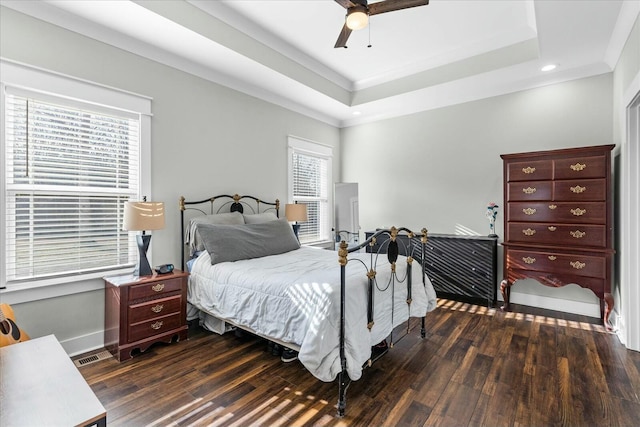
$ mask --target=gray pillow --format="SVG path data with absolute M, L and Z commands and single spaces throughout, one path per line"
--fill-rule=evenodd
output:
M 198 225 L 203 223 L 214 224 L 224 224 L 228 225 L 235 224 L 239 225 L 244 224 L 244 218 L 242 214 L 238 212 L 231 212 L 229 213 L 224 213 L 207 215 L 191 219 L 191 220 L 188 226 L 185 230 L 185 243 L 189 245 L 190 251 L 190 257 L 196 252 L 205 250 L 204 244 L 203 244 L 197 231 Z
M 244 220 L 245 224 L 254 224 L 261 223 L 278 220 L 278 218 L 275 213 L 271 212 L 263 212 L 265 213 L 253 214 L 244 214 Z
M 198 232 L 210 257 L 212 265 L 223 262 L 255 258 L 279 254 L 298 249 L 300 245 L 293 232 L 292 228 L 286 220 L 271 221 L 257 224 L 233 225 L 199 224 Z

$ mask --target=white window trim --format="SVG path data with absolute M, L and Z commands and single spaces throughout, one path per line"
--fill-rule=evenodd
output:
M 288 158 L 287 162 L 288 172 L 288 203 L 293 203 L 293 165 L 292 160 L 294 151 L 305 152 L 315 156 L 325 157 L 328 161 L 327 168 L 327 175 L 328 179 L 327 186 L 328 214 L 327 235 L 319 241 L 309 243 L 309 246 L 318 246 L 327 247 L 334 241 L 331 238 L 331 224 L 333 224 L 333 171 L 332 167 L 333 159 L 333 147 L 306 139 L 291 135 L 288 135 Z
M 140 193 L 151 197 L 151 106 L 152 98 L 97 83 L 50 71 L 6 59 L 0 57 L 0 105 L 5 106 L 5 86 L 25 89 L 30 91 L 95 105 L 99 107 L 106 106 L 110 108 L 140 115 Z M 67 276 L 42 280 L 32 283 L 13 283 L 10 288 L 0 289 L 0 301 L 13 304 L 101 289 L 105 288 L 101 277 L 114 274 L 129 273 L 131 269 L 118 269 L 73 276 Z M 6 263 L 6 232 L 7 228 L 4 209 L 0 209 L 0 266 L 4 271 Z M 0 164 L 5 165 L 5 131 L 4 112 L 0 116 Z M 7 188 L 4 173 L 0 177 L 0 188 Z M 0 278 L 0 288 L 6 287 L 4 274 Z M 5 193 L 0 198 L 4 204 Z

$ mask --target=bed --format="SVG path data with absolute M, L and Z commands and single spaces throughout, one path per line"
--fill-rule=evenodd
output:
M 426 228 L 418 235 L 405 228 L 381 229 L 360 245 L 350 247 L 343 241 L 337 251 L 300 246 L 289 224 L 279 217 L 279 201 L 265 202 L 254 196 L 218 195 L 194 202 L 180 198 L 183 262 L 190 271 L 188 291 L 188 321 L 198 320 L 202 326 L 220 334 L 240 328 L 299 352 L 298 358 L 307 370 L 321 381 L 330 382 L 338 379 L 338 416 L 343 416 L 346 408 L 346 390 L 351 381 L 360 380 L 363 370 L 379 357 L 372 349 L 376 344 L 390 342 L 381 353 L 394 346 L 393 329 L 406 322 L 406 334 L 411 328 L 410 319 L 420 323 L 421 337 L 425 336 L 425 314 L 436 307 L 435 292 L 421 265 L 427 236 Z M 390 236 L 377 252 L 362 252 L 363 248 L 372 247 L 381 235 Z M 405 257 L 398 255 L 398 245 L 410 245 L 401 252 L 412 255 Z M 410 239 L 395 239 L 399 233 L 406 233 Z

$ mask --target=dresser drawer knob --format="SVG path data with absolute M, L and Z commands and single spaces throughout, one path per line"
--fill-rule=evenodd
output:
M 587 212 L 586 209 L 583 209 L 578 208 L 574 209 L 571 209 L 570 212 L 575 216 L 581 216 Z
M 554 226 L 549 226 L 548 229 L 549 231 L 553 232 L 557 230 L 558 229 Z
M 578 194 L 582 193 L 586 191 L 586 187 L 584 187 L 577 185 L 578 186 L 570 187 L 570 190 L 574 193 Z
M 536 209 L 534 208 L 526 208 L 522 210 L 525 215 L 532 215 L 536 213 Z
M 523 230 L 522 229 L 522 233 L 527 236 L 533 236 L 536 232 L 537 231 L 530 228 L 528 228 Z
M 162 304 L 158 304 L 152 307 L 151 306 L 151 310 L 155 313 L 159 313 L 163 310 L 163 306 Z
M 550 261 L 554 261 L 558 258 L 555 256 L 551 255 L 547 257 Z
M 157 284 L 152 286 L 152 290 L 156 292 L 160 292 L 164 289 L 165 285 L 163 283 L 159 283 Z
M 569 264 L 575 269 L 579 269 L 577 270 L 583 269 L 586 265 L 586 263 L 584 263 L 577 261 L 573 261 Z
M 557 205 L 552 204 L 547 207 L 551 210 L 555 210 L 557 207 Z
M 584 170 L 587 166 L 586 164 L 577 163 L 573 165 L 570 165 L 570 168 L 574 171 L 580 171 Z
M 156 321 L 150 325 L 152 329 L 157 330 L 161 328 L 163 324 L 163 321 Z
M 570 235 L 575 238 L 581 238 L 585 236 L 586 234 L 587 233 L 579 230 L 575 230 L 577 231 L 570 231 Z
M 523 193 L 528 194 L 532 194 L 536 192 L 536 188 L 534 187 L 527 187 L 522 189 Z
M 536 262 L 536 259 L 531 257 L 523 257 L 522 260 L 527 264 L 532 264 Z
M 536 168 L 534 167 L 524 167 L 526 168 L 522 168 L 522 172 L 526 174 L 531 174 L 535 172 L 536 170 Z

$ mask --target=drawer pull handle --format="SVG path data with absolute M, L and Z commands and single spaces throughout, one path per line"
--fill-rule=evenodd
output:
M 586 187 L 582 187 L 578 185 L 577 186 L 571 187 L 570 186 L 570 190 L 574 193 L 578 194 L 582 193 L 586 191 Z
M 553 204 L 548 206 L 550 210 L 555 210 L 557 207 L 558 206 Z
M 163 310 L 163 306 L 162 304 L 158 304 L 152 307 L 151 306 L 151 310 L 155 313 L 159 313 Z
M 548 259 L 552 261 L 554 261 L 558 258 L 556 256 L 550 255 L 552 256 L 548 256 Z
M 571 209 L 570 212 L 575 216 L 580 216 L 586 213 L 587 212 L 586 209 L 583 209 L 577 208 L 575 209 Z
M 534 187 L 527 187 L 522 189 L 523 193 L 528 194 L 532 194 L 536 192 L 536 188 Z
M 163 324 L 163 321 L 156 321 L 150 325 L 152 329 L 157 330 L 161 328 Z
M 534 208 L 526 208 L 522 210 L 525 215 L 532 215 L 536 213 L 536 209 Z
M 579 270 L 585 267 L 586 265 L 586 263 L 584 263 L 577 261 L 573 261 L 569 263 L 574 269 L 578 269 Z
M 557 230 L 558 229 L 554 226 L 549 226 L 548 229 L 549 231 L 553 232 Z
M 152 290 L 156 292 L 160 292 L 164 289 L 165 285 L 163 283 L 159 283 L 157 284 L 152 286 Z
M 527 236 L 533 236 L 536 232 L 536 231 L 530 228 L 522 230 L 522 233 Z
M 580 171 L 584 170 L 587 166 L 586 164 L 577 163 L 574 165 L 570 165 L 570 168 L 574 171 Z
M 522 260 L 527 264 L 532 264 L 536 262 L 536 259 L 531 257 L 523 257 Z
M 534 167 L 524 167 L 526 168 L 522 168 L 522 172 L 526 174 L 531 174 L 535 172 L 536 170 L 536 168 Z
M 585 236 L 586 234 L 587 233 L 579 230 L 575 230 L 577 231 L 570 231 L 570 235 L 575 238 L 581 238 Z

